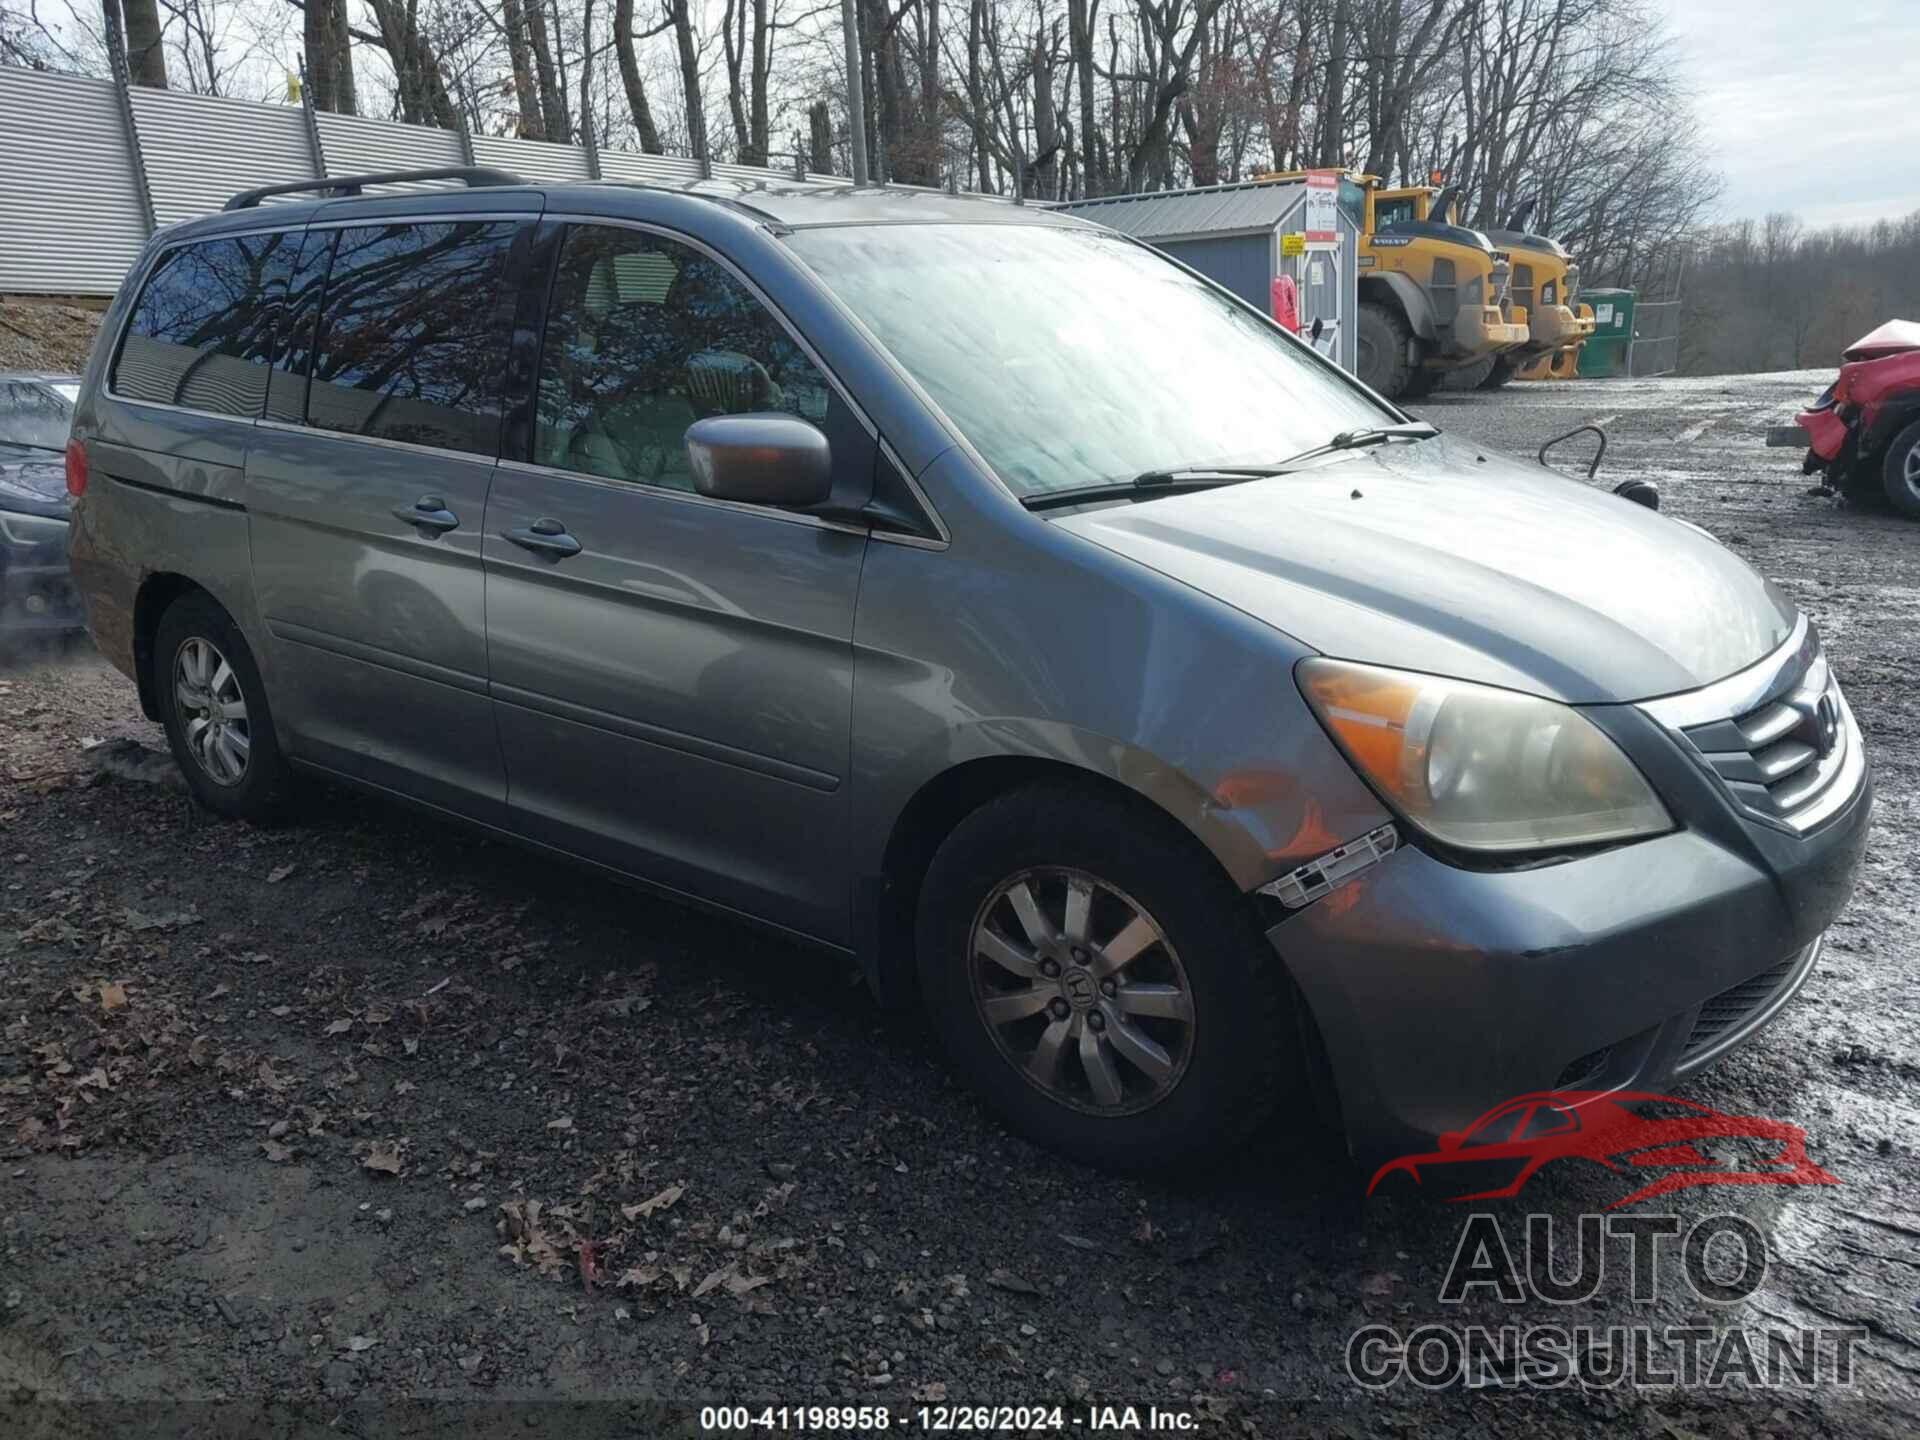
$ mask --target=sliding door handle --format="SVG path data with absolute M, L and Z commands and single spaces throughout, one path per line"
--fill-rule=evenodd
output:
M 452 530 L 460 524 L 458 516 L 449 510 L 441 497 L 434 495 L 422 496 L 412 507 L 400 506 L 392 510 L 395 517 L 417 528 L 424 534 L 437 534 Z
M 580 542 L 569 534 L 562 522 L 543 516 L 528 526 L 512 528 L 501 532 L 503 538 L 524 549 L 556 559 L 566 558 L 578 554 L 582 548 Z

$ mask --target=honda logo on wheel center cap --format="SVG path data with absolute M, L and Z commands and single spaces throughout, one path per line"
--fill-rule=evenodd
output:
M 1090 973 L 1083 968 L 1075 967 L 1064 971 L 1061 980 L 1062 990 L 1068 1000 L 1077 1007 L 1085 1008 L 1093 1003 L 1097 993 L 1097 987 Z

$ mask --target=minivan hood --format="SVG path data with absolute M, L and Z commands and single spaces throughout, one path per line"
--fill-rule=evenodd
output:
M 1695 528 L 1536 465 L 1503 459 L 1448 435 L 1383 447 L 1297 474 L 1066 514 L 1056 524 L 1218 598 L 1327 655 L 1504 686 L 1575 703 L 1632 701 L 1693 689 L 1751 665 L 1785 641 L 1795 621 L 1794 606 L 1738 556 Z

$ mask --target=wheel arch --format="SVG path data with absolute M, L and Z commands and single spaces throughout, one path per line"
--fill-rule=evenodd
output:
M 868 983 L 887 1009 L 905 1008 L 915 999 L 914 929 L 923 878 L 940 844 L 971 814 L 1014 790 L 1053 781 L 1122 800 L 1139 814 L 1144 824 L 1164 830 L 1206 857 L 1235 887 L 1245 889 L 1244 880 L 1222 856 L 1214 839 L 1196 830 L 1157 795 L 1120 776 L 1051 756 L 1023 753 L 1000 753 L 964 759 L 927 778 L 900 809 L 889 831 L 877 872 L 857 881 L 855 928 L 856 948 Z
M 1432 306 L 1424 290 L 1407 275 L 1389 271 L 1376 271 L 1363 275 L 1359 280 L 1358 297 L 1361 302 L 1379 304 L 1397 310 L 1406 320 L 1416 337 L 1430 341 L 1437 340 L 1438 332 Z
M 194 593 L 205 594 L 217 604 L 221 602 L 206 588 L 188 576 L 174 572 L 155 572 L 144 578 L 136 595 L 133 613 L 133 646 L 134 672 L 142 713 L 155 723 L 162 719 L 158 701 L 158 689 L 152 662 L 154 645 L 161 618 L 170 606 L 183 596 Z

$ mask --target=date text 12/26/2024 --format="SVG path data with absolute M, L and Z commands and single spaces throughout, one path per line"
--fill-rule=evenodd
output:
M 700 1429 L 708 1433 L 778 1432 L 864 1434 L 893 1430 L 929 1433 L 1028 1433 L 1048 1430 L 1098 1433 L 1187 1432 L 1196 1429 L 1196 1417 L 1192 1411 L 1154 1406 L 1092 1405 L 1071 1409 L 1056 1405 L 934 1405 L 916 1406 L 897 1415 L 886 1406 L 704 1406 L 699 1415 Z

